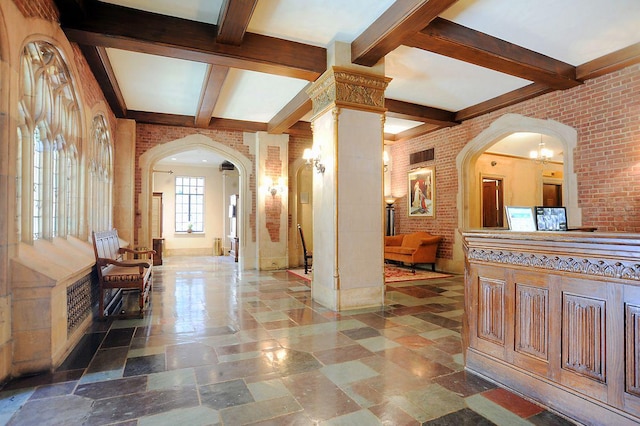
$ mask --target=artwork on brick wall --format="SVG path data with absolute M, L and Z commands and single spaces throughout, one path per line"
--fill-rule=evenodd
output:
M 435 167 L 423 167 L 416 169 L 410 170 L 408 174 L 408 215 L 411 217 L 435 217 Z

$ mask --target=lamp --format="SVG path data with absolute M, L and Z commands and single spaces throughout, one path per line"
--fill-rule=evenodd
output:
M 313 164 L 315 167 L 318 173 L 325 173 L 325 165 L 321 163 L 319 150 L 314 146 L 314 148 L 306 148 L 303 153 L 303 159 L 307 161 L 305 162 L 309 165 Z
M 540 134 L 540 142 L 537 150 L 531 151 L 529 157 L 536 162 L 544 164 L 548 161 L 553 157 L 553 151 L 545 148 L 545 144 L 542 137 L 542 134 Z
M 389 169 L 389 161 L 390 161 L 388 152 L 387 151 L 383 151 L 383 158 L 384 172 L 387 172 Z
M 274 184 L 274 182 L 272 178 L 267 176 L 265 178 L 267 190 L 271 195 L 275 197 L 275 195 L 279 192 L 283 193 L 284 189 L 283 178 L 281 177 L 278 178 L 278 184 Z
M 390 195 L 387 195 L 384 200 L 386 204 L 386 229 L 385 236 L 391 236 L 395 235 L 395 208 L 394 204 L 396 200 L 396 198 Z

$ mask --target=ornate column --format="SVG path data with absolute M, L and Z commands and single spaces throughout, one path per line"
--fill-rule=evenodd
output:
M 337 310 L 382 306 L 384 302 L 384 273 L 383 262 L 384 210 L 383 193 L 384 91 L 390 80 L 382 75 L 376 75 L 372 69 L 332 66 L 307 90 L 313 102 L 313 149 L 318 165 L 315 169 L 313 183 L 313 236 L 314 242 L 312 296 L 316 301 L 329 308 Z

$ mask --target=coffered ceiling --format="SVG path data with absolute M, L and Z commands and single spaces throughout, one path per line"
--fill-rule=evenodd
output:
M 555 90 L 564 90 L 583 84 L 587 80 L 640 61 L 640 0 L 623 0 L 307 0 L 55 0 L 61 12 L 62 27 L 70 40 L 79 44 L 116 116 L 144 122 L 198 127 L 269 131 L 273 133 L 309 133 L 311 104 L 304 89 L 326 70 L 327 52 L 335 40 L 351 44 L 352 62 L 369 67 L 384 59 L 385 74 L 393 79 L 386 90 L 387 119 L 385 124 L 386 140 L 399 141 L 444 127 L 455 126 L 469 118 Z

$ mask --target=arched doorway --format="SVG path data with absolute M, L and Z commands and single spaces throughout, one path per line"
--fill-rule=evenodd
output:
M 313 169 L 307 165 L 305 160 L 299 159 L 292 164 L 290 177 L 291 181 L 291 188 L 289 200 L 289 211 L 293 219 L 291 225 L 289 232 L 289 247 L 291 248 L 289 252 L 289 262 L 290 266 L 303 264 L 303 250 L 301 244 L 301 240 L 297 228 L 297 224 L 300 224 L 303 230 L 308 252 L 313 250 Z
M 577 202 L 577 179 L 574 169 L 573 155 L 577 142 L 577 131 L 571 127 L 553 120 L 544 120 L 527 117 L 517 114 L 505 114 L 496 120 L 487 128 L 470 141 L 460 152 L 456 158 L 456 164 L 458 176 L 458 192 L 457 196 L 458 216 L 458 229 L 463 230 L 481 227 L 481 196 L 482 178 L 476 166 L 479 158 L 485 151 L 499 140 L 514 133 L 521 132 L 537 133 L 550 136 L 558 140 L 562 145 L 564 153 L 563 176 L 563 203 L 567 210 L 569 224 L 575 227 L 582 226 L 582 214 Z M 454 263 L 463 271 L 464 254 L 459 237 L 454 244 Z
M 152 228 L 153 174 L 154 167 L 162 159 L 181 152 L 200 149 L 210 150 L 227 159 L 239 170 L 239 202 L 237 208 L 238 213 L 240 254 L 238 261 L 240 269 L 254 269 L 256 264 L 255 251 L 255 244 L 248 238 L 251 234 L 249 218 L 253 197 L 249 189 L 249 177 L 253 169 L 251 161 L 238 152 L 201 134 L 194 134 L 152 148 L 140 156 L 140 164 L 142 179 L 142 185 L 140 197 L 141 225 L 138 241 L 140 245 L 150 247 L 152 239 Z

